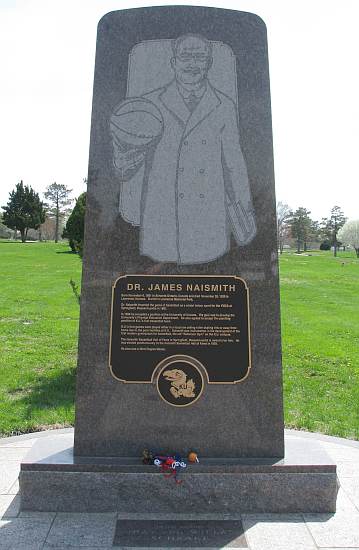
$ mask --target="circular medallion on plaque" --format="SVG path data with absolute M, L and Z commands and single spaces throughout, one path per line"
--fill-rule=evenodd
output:
M 190 357 L 182 358 L 173 356 L 168 358 L 160 363 L 160 369 L 157 380 L 157 389 L 162 399 L 167 403 L 174 406 L 183 407 L 190 405 L 197 401 L 201 395 L 204 387 L 204 379 L 195 359 L 191 360 Z

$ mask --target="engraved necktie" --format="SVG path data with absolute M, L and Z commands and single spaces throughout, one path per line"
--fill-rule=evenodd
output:
M 199 101 L 195 94 L 193 93 L 191 93 L 187 101 L 187 105 L 191 113 L 193 112 L 197 105 Z

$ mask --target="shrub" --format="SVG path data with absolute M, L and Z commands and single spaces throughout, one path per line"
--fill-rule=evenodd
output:
M 325 240 L 327 241 L 323 241 L 320 245 L 320 250 L 324 250 L 326 251 L 331 249 L 331 245 L 329 241 Z
M 68 239 L 70 248 L 74 251 L 79 253 L 80 256 L 82 256 L 83 245 L 84 235 L 84 223 L 86 203 L 86 193 L 84 193 L 79 196 L 73 209 L 68 219 L 62 235 L 63 237 Z

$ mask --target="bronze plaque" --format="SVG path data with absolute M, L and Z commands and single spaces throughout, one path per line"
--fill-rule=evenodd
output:
M 114 377 L 123 382 L 151 383 L 157 380 L 157 388 L 162 398 L 174 405 L 185 406 L 197 400 L 203 390 L 204 380 L 208 383 L 238 383 L 249 375 L 250 365 L 249 301 L 248 288 L 244 280 L 235 276 L 222 276 L 126 275 L 118 278 L 113 287 L 110 350 L 110 368 Z

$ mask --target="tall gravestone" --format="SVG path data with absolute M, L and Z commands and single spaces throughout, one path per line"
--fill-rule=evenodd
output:
M 333 509 L 336 469 L 318 456 L 316 474 L 302 457 L 309 454 L 291 447 L 287 466 L 284 460 L 284 444 L 278 272 L 270 99 L 265 25 L 257 15 L 211 8 L 170 6 L 119 11 L 107 14 L 99 23 L 95 72 L 83 266 L 74 457 L 64 447 L 68 470 L 78 473 L 85 509 L 160 509 L 164 489 L 152 466 L 139 466 L 143 448 L 163 453 L 197 451 L 202 463 L 187 470 L 185 478 L 198 486 L 199 501 L 206 510 L 219 508 L 275 511 L 304 509 L 310 486 L 317 496 L 308 508 Z M 141 475 L 152 495 L 145 505 L 127 477 L 129 469 Z M 60 510 L 74 506 L 62 494 Z M 79 474 L 92 471 L 90 488 Z M 67 484 L 65 472 L 58 472 L 57 482 Z M 25 465 L 22 472 L 24 492 L 27 478 Z M 276 476 L 287 473 L 279 484 Z M 181 498 L 189 498 L 185 488 Z

